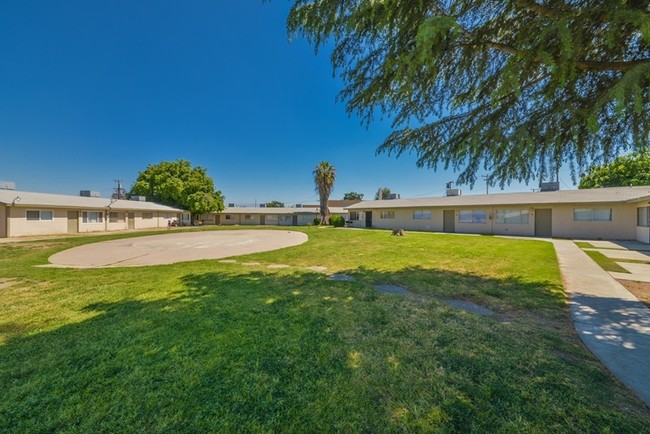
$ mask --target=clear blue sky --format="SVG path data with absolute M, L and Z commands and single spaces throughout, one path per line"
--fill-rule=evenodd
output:
M 261 0 L 141 1 L 3 1 L 0 16 L 0 150 L 0 180 L 16 182 L 18 190 L 76 194 L 82 189 L 96 190 L 108 197 L 116 179 L 122 179 L 128 189 L 146 165 L 181 158 L 206 168 L 228 202 L 249 203 L 276 200 L 292 203 L 317 201 L 312 179 L 313 166 L 325 159 L 338 169 L 333 198 L 341 198 L 346 191 L 358 191 L 371 198 L 379 186 L 386 186 L 405 197 L 438 196 L 444 192 L 444 183 L 457 177 L 454 173 L 415 168 L 415 157 L 375 156 L 375 149 L 390 132 L 389 122 L 378 122 L 366 129 L 359 120 L 346 114 L 344 104 L 335 102 L 342 81 L 333 77 L 327 49 L 316 55 L 304 40 L 288 41 L 285 22 L 290 3 L 283 0 L 263 4 Z M 561 176 L 562 188 L 573 188 L 569 176 Z M 513 185 L 508 189 L 525 191 L 537 185 Z M 486 186 L 478 184 L 473 193 L 483 193 Z

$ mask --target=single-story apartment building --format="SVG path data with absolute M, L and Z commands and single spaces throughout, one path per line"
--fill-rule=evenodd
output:
M 305 206 L 303 207 L 228 207 L 219 213 L 204 214 L 199 217 L 199 221 L 205 225 L 268 225 L 291 226 L 305 226 L 313 223 L 314 219 L 319 217 L 319 210 L 317 206 Z M 347 220 L 348 214 L 346 210 L 342 207 L 329 206 L 330 216 L 339 215 Z
M 575 190 L 488 194 L 407 199 L 363 201 L 346 207 L 353 227 L 366 228 L 399 228 L 411 230 L 459 233 L 552 237 L 578 239 L 636 240 L 650 244 L 650 186 L 637 186 Z
M 189 224 L 191 215 L 183 210 L 151 202 L 130 200 L 119 200 L 108 198 L 65 195 L 40 193 L 11 190 L 0 190 L 0 238 L 41 235 L 96 232 L 167 227 L 170 221 L 179 219 Z

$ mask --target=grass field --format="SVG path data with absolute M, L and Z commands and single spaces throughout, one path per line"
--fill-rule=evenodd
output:
M 488 237 L 409 233 L 404 237 L 393 237 L 386 231 L 304 228 L 310 241 L 292 248 L 235 258 L 237 263 L 201 261 L 164 266 L 78 270 L 34 267 L 54 253 L 75 245 L 114 237 L 82 237 L 0 245 L 0 432 L 562 432 L 650 432 L 649 410 L 614 379 L 581 344 L 569 319 L 554 252 L 551 243 Z M 445 299 L 466 299 L 495 311 L 494 317 L 483 317 L 446 306 Z M 354 282 L 335 281 L 306 268 L 317 266 L 356 277 Z M 379 294 L 372 285 L 389 282 L 409 289 L 413 295 Z M 269 269 L 270 264 L 287 264 L 289 268 Z

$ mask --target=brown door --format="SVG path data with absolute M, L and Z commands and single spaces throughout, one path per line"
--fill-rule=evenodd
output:
M 135 216 L 133 212 L 129 212 L 128 215 L 128 229 L 134 229 L 135 227 Z
M 79 212 L 77 211 L 68 211 L 68 233 L 78 233 L 78 228 Z
M 0 204 L 0 238 L 4 238 L 7 237 L 7 223 L 8 219 L 7 214 L 7 209 L 6 205 L 2 204 Z
M 535 236 L 540 237 L 545 237 L 549 238 L 552 237 L 552 209 L 535 209 Z
M 443 213 L 443 232 L 448 233 L 455 233 L 455 211 L 453 210 L 444 210 Z

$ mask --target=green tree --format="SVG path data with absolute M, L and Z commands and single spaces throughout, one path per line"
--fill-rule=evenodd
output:
M 345 193 L 343 197 L 343 200 L 363 200 L 364 194 L 355 192 L 347 192 L 349 193 Z
M 333 189 L 336 176 L 335 168 L 326 161 L 321 161 L 315 168 L 313 172 L 315 188 L 319 195 L 320 208 L 319 206 L 320 223 L 324 225 L 328 223 L 329 212 L 328 203 L 329 197 Z
M 375 194 L 375 200 L 384 200 L 388 198 L 388 197 L 391 193 L 391 189 L 387 187 L 380 187 Z
M 376 115 L 393 119 L 393 131 L 376 151 L 397 155 L 414 152 L 419 166 L 459 170 L 458 183 L 473 185 L 482 169 L 490 173 L 491 185 L 526 180 L 552 174 L 563 163 L 575 170 L 613 158 L 623 150 L 650 146 L 650 17 L 647 0 L 515 0 L 505 1 L 483 0 L 294 0 L 288 19 L 289 36 L 305 36 L 317 49 L 333 44 L 332 65 L 345 82 L 339 97 L 346 102 L 348 113 L 357 113 L 369 124 Z
M 650 185 L 650 150 L 645 150 L 623 156 L 620 156 L 610 163 L 599 166 L 591 166 L 586 173 L 581 176 L 580 182 L 578 188 L 582 189 L 606 187 Z
M 131 188 L 130 195 L 144 195 L 149 200 L 163 204 L 188 210 L 193 214 L 198 214 L 221 211 L 224 207 L 222 195 L 220 191 L 215 190 L 213 179 L 207 175 L 206 169 L 199 166 L 193 168 L 188 160 L 179 159 L 178 161 L 163 161 L 154 165 L 148 165 L 144 171 L 140 172 L 137 179 Z
M 276 200 L 268 202 L 265 205 L 265 207 L 270 208 L 280 208 L 284 207 L 284 203 L 283 203 Z

